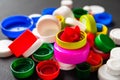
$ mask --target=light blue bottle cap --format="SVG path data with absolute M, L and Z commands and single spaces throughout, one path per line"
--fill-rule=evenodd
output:
M 97 30 L 99 32 L 101 32 L 103 27 L 103 24 L 99 23 L 96 24 Z

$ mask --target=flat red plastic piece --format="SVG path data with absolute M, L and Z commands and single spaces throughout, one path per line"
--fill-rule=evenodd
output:
M 37 40 L 37 37 L 35 36 L 34 35 L 30 30 L 26 30 L 26 31 L 22 33 L 19 37 L 14 40 L 13 43 L 8 46 L 9 48 L 16 57 L 20 57 L 25 51 L 31 47 L 33 43 Z

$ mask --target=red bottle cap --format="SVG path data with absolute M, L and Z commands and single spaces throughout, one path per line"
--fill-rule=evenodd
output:
M 76 26 L 75 29 L 68 27 L 66 27 L 64 31 L 60 37 L 61 40 L 68 42 L 75 42 L 80 40 L 80 30 L 78 26 Z
M 13 54 L 17 57 L 20 57 L 29 47 L 30 49 L 30 47 L 37 39 L 37 37 L 33 35 L 33 34 L 30 30 L 26 30 L 26 31 L 22 33 L 19 37 L 14 40 L 13 43 L 12 42 L 9 46 L 9 48 Z
M 98 50 L 96 46 L 92 47 L 92 48 L 95 53 L 100 55 L 103 59 L 103 60 L 107 60 L 110 56 L 110 53 L 105 53 L 102 51 L 99 50 L 99 48 Z
M 41 62 L 37 64 L 36 69 L 38 76 L 44 80 L 52 80 L 56 78 L 59 74 L 60 73 L 60 69 L 58 63 L 52 60 L 48 60 L 44 61 L 41 61 Z
M 92 33 L 87 33 L 87 40 L 92 48 L 93 45 L 94 47 L 94 43 L 95 35 Z
M 87 59 L 87 62 L 93 66 L 95 66 L 99 64 L 100 64 L 101 60 L 102 57 L 100 55 L 95 53 L 95 52 L 91 50 Z

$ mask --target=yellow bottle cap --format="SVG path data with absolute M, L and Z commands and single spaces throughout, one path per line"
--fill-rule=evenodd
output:
M 104 24 L 101 32 L 96 32 L 96 36 L 100 34 L 105 34 L 105 36 L 108 32 L 108 29 Z
M 93 16 L 89 14 L 85 14 L 87 15 L 84 15 L 80 17 L 80 21 L 84 24 L 85 24 L 86 28 L 86 32 L 89 32 L 96 33 L 97 31 L 96 23 Z
M 61 34 L 63 31 L 62 31 L 58 33 L 57 32 L 56 39 L 56 43 L 61 47 L 67 49 L 78 49 L 84 46 L 85 46 L 85 45 L 87 41 L 87 36 L 85 32 L 83 31 L 80 32 L 80 40 L 76 42 L 66 42 L 59 39 L 61 38 L 59 38 Z

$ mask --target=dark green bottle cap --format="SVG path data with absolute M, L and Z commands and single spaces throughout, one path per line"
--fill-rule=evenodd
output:
M 52 58 L 53 54 L 53 45 L 49 43 L 43 43 L 35 53 L 34 51 L 33 58 L 38 61 L 47 60 L 51 58 Z
M 10 68 L 12 72 L 12 73 L 14 76 L 15 77 L 19 79 L 22 79 L 30 77 L 34 72 L 35 64 L 33 60 L 29 58 L 18 58 L 16 59 L 11 63 Z

